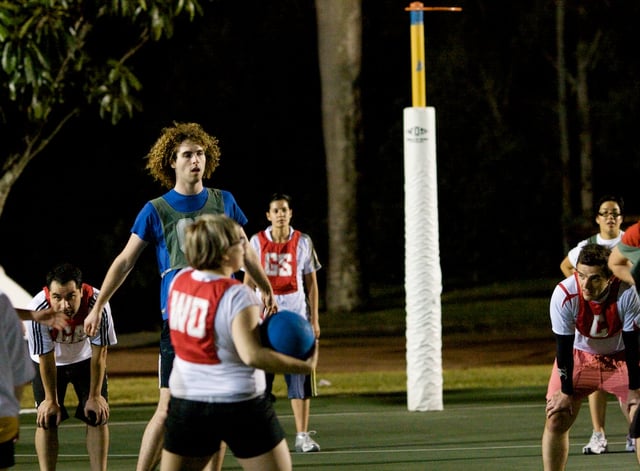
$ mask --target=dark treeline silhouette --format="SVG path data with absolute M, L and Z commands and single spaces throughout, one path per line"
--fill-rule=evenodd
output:
M 245 2 L 204 0 L 205 17 L 178 25 L 174 39 L 149 46 L 135 62 L 142 81 L 144 112 L 114 127 L 89 114 L 74 122 L 26 169 L 9 196 L 0 227 L 3 251 L 0 261 L 8 274 L 34 294 L 42 287 L 47 269 L 65 259 L 82 266 L 87 281 L 98 286 L 115 254 L 122 248 L 137 212 L 147 200 L 165 191 L 145 174 L 143 157 L 164 126 L 175 121 L 197 121 L 221 140 L 221 164 L 208 184 L 232 191 L 249 218 L 248 234 L 266 226 L 264 203 L 275 190 L 292 194 L 294 206 L 293 226 L 311 234 L 322 262 L 327 260 L 327 195 L 321 124 L 315 14 L 312 1 Z M 561 276 L 557 265 L 564 256 L 562 246 L 555 56 L 555 21 L 552 1 L 514 2 L 462 1 L 463 13 L 426 13 L 427 105 L 436 107 L 440 242 L 444 289 L 505 280 Z M 411 105 L 411 82 L 408 2 L 364 0 L 362 94 L 365 144 L 357 165 L 360 176 L 359 220 L 367 281 L 400 286 L 404 281 L 404 233 L 402 109 Z M 628 214 L 640 214 L 640 202 L 634 185 L 640 172 L 634 127 L 639 98 L 637 81 L 640 59 L 633 48 L 638 2 L 593 2 L 579 2 L 590 11 L 578 22 L 577 2 L 569 2 L 567 21 L 567 60 L 570 68 L 575 38 L 601 28 L 603 35 L 589 79 L 593 145 L 594 195 L 615 191 L 626 197 Z M 112 302 L 118 331 L 151 328 L 158 326 L 158 279 L 153 252 L 149 248 Z M 574 243 L 588 235 L 576 233 Z

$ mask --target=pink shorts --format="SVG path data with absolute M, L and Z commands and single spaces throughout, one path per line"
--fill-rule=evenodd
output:
M 573 375 L 574 398 L 583 398 L 597 390 L 603 390 L 616 396 L 622 402 L 626 404 L 629 392 L 628 383 L 628 375 L 624 351 L 611 355 L 591 354 L 574 348 L 573 353 L 574 364 Z M 556 392 L 561 389 L 561 383 L 557 368 L 557 360 L 554 364 L 548 386 L 546 398 L 548 399 Z

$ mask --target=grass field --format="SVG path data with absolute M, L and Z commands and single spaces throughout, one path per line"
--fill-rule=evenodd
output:
M 454 395 L 466 391 L 499 391 L 503 389 L 535 388 L 544 391 L 549 377 L 550 365 L 532 366 L 490 367 L 450 370 L 444 370 L 444 392 Z M 395 371 L 380 371 L 364 373 L 329 373 L 322 376 L 331 386 L 319 386 L 319 394 L 323 396 L 394 394 L 406 394 L 406 373 Z M 117 377 L 109 379 L 110 406 L 152 405 L 156 403 L 158 398 L 157 377 Z M 274 394 L 279 398 L 286 399 L 286 387 L 282 375 L 277 375 L 274 384 Z M 22 403 L 24 409 L 33 408 L 33 396 L 30 388 L 26 388 Z M 67 402 L 72 405 L 77 401 L 73 390 L 69 389 Z

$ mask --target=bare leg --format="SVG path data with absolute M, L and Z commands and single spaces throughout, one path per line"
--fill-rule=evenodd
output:
M 619 405 L 622 413 L 626 420 L 628 424 L 630 424 L 633 416 L 631 415 L 630 414 L 627 408 L 627 403 L 625 402 L 619 401 Z
M 542 441 L 542 454 L 544 469 L 546 471 L 561 471 L 565 469 L 568 458 L 569 448 L 569 431 L 578 414 L 580 406 L 580 401 L 573 401 L 573 415 L 568 412 L 562 412 L 555 414 L 550 418 L 546 418 Z
M 559 433 L 551 432 L 546 424 L 545 427 L 542 439 L 543 460 L 544 470 L 549 471 L 563 470 L 565 469 L 568 457 L 569 443 L 569 432 Z
M 92 471 L 107 471 L 107 463 L 109 444 L 109 438 L 110 438 L 108 425 L 100 425 L 95 427 L 87 425 L 86 442 Z
M 146 427 L 142 438 L 136 470 L 139 471 L 150 471 L 156 468 L 160 460 L 163 445 L 164 431 L 164 425 L 167 415 L 170 396 L 170 392 L 169 388 L 160 388 L 160 394 L 158 404 L 155 412 Z
M 39 463 L 40 471 L 55 471 L 58 455 L 59 448 L 58 435 L 58 428 L 55 426 L 49 426 L 49 428 L 45 429 L 41 427 L 36 427 L 35 438 L 35 445 Z
M 607 392 L 598 390 L 588 396 L 589 407 L 593 429 L 595 431 L 605 434 L 606 404 L 607 406 Z
M 222 470 L 222 466 L 223 464 L 227 446 L 225 442 L 221 442 L 219 451 L 213 455 L 207 464 L 202 471 L 218 471 Z
M 293 413 L 295 421 L 296 428 L 296 432 L 307 432 L 309 424 L 310 404 L 310 399 L 308 398 L 306 399 L 291 399 L 291 406 Z
M 185 457 L 169 452 L 167 450 L 163 450 L 161 455 L 162 459 L 160 471 L 201 471 L 208 461 L 210 461 L 210 457 Z
M 310 437 L 316 433 L 314 431 L 309 432 L 310 398 L 304 399 L 291 399 L 291 405 L 294 415 L 296 427 L 296 436 L 294 446 L 296 452 L 316 452 L 320 451 L 320 445 Z
M 283 439 L 278 445 L 268 452 L 256 457 L 247 459 L 237 459 L 238 461 L 245 471 L 292 471 L 292 465 L 291 458 L 286 441 Z

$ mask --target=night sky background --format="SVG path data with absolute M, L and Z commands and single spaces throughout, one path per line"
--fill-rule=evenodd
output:
M 221 141 L 221 164 L 207 185 L 232 191 L 249 220 L 248 235 L 266 227 L 265 208 L 270 194 L 281 190 L 293 196 L 293 226 L 312 235 L 321 263 L 327 264 L 327 192 L 321 124 L 320 93 L 314 4 L 312 0 L 246 1 L 202 1 L 206 16 L 179 24 L 173 39 L 146 47 L 134 60 L 134 69 L 143 83 L 143 112 L 112 127 L 91 112 L 74 121 L 25 171 L 9 195 L 0 223 L 1 264 L 9 275 L 34 295 L 43 285 L 46 271 L 61 260 L 75 262 L 83 269 L 86 281 L 99 287 L 108 266 L 127 241 L 134 218 L 145 202 L 166 191 L 146 174 L 144 156 L 164 127 L 175 121 L 196 121 Z M 553 1 L 502 2 L 464 1 L 433 4 L 464 7 L 462 13 L 426 13 L 427 104 L 436 108 L 441 263 L 445 290 L 505 280 L 560 277 L 559 263 L 564 256 L 560 224 L 560 176 L 557 135 L 554 18 Z M 404 239 L 402 110 L 412 103 L 408 1 L 363 0 L 363 63 L 361 79 L 365 147 L 358 159 L 359 185 L 359 226 L 363 246 L 365 278 L 373 284 L 403 285 L 404 279 Z M 582 2 L 590 11 L 580 20 L 571 4 L 568 19 L 568 53 L 579 35 L 592 35 L 598 28 L 604 31 L 604 39 L 589 77 L 594 148 L 594 194 L 621 193 L 627 202 L 627 225 L 640 211 L 637 181 L 640 171 L 637 140 L 638 81 L 640 65 L 635 24 L 640 12 L 640 2 L 591 2 Z M 121 330 L 154 328 L 159 324 L 158 277 L 153 250 L 148 248 L 111 303 Z M 588 233 L 576 233 L 574 243 L 597 231 L 594 223 L 587 222 Z M 324 270 L 319 273 L 321 290 L 324 285 Z

